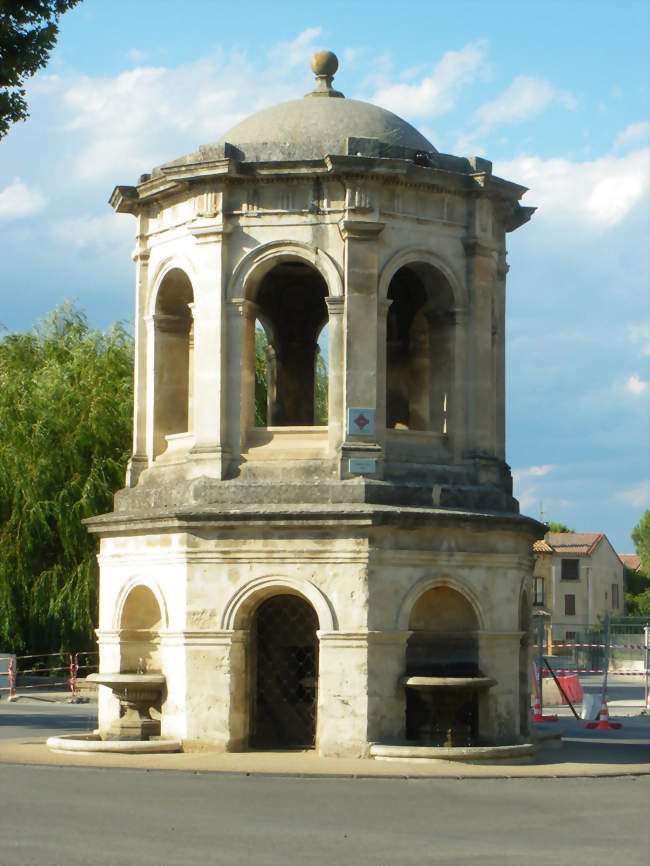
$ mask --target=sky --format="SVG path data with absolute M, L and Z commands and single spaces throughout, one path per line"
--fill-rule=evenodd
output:
M 28 82 L 29 121 L 15 125 L 0 143 L 0 322 L 10 331 L 26 331 L 65 299 L 76 300 L 95 327 L 133 318 L 134 219 L 114 213 L 106 202 L 115 184 L 134 184 L 141 173 L 214 140 L 241 119 L 267 105 L 300 96 L 313 87 L 308 61 L 316 48 L 334 49 L 341 61 L 334 85 L 347 95 L 387 107 L 417 126 L 441 152 L 492 159 L 495 174 L 529 187 L 522 203 L 539 208 L 530 223 L 508 236 L 507 365 L 507 451 L 522 512 L 584 531 L 604 531 L 619 553 L 633 550 L 630 532 L 650 503 L 650 134 L 650 3 L 633 0 L 544 0 L 488 0 L 399 4 L 377 1 L 219 3 L 161 0 L 86 0 L 62 18 L 59 40 L 47 67 Z

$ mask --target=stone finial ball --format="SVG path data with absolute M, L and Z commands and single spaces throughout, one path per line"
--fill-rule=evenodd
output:
M 311 68 L 316 76 L 334 76 L 338 68 L 338 59 L 333 52 L 326 50 L 322 50 L 314 53 L 311 62 Z

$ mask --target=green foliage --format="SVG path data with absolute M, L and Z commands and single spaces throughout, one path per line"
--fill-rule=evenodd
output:
M 328 374 L 327 365 L 322 355 L 318 353 L 316 359 L 315 381 L 314 402 L 314 421 L 315 425 L 327 425 L 328 421 Z
M 0 644 L 15 651 L 39 651 L 91 647 L 97 609 L 96 542 L 81 523 L 84 518 L 111 510 L 113 492 L 122 486 L 130 445 L 132 406 L 132 368 L 133 346 L 131 337 L 119 323 L 105 333 L 90 329 L 82 312 L 65 303 L 29 333 L 6 335 L 0 342 L 0 580 Z
M 647 509 L 644 513 L 639 522 L 632 531 L 631 536 L 637 554 L 641 559 L 641 569 L 645 575 L 650 576 L 650 509 Z
M 268 372 L 266 352 L 268 345 L 268 341 L 265 333 L 261 328 L 256 328 L 255 333 L 255 426 L 262 427 L 267 426 L 267 406 Z
M 268 362 L 267 357 L 268 339 L 263 329 L 258 326 L 255 331 L 255 427 L 267 427 Z M 314 424 L 319 425 L 326 425 L 328 417 L 328 373 L 327 364 L 320 351 L 316 357 L 314 400 Z
M 573 533 L 576 531 L 562 523 L 554 522 L 550 522 L 548 525 L 548 531 L 554 533 Z
M 650 588 L 639 594 L 626 593 L 626 614 L 629 616 L 643 616 L 650 617 Z
M 28 117 L 24 80 L 46 65 L 58 35 L 58 24 L 60 16 L 77 4 L 80 0 L 1 0 L 0 5 L 0 139 L 6 134 L 11 124 Z

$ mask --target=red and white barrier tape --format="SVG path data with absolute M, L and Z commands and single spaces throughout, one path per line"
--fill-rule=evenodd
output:
M 554 674 L 563 676 L 567 674 L 603 674 L 606 672 L 602 669 L 554 669 Z M 649 671 L 613 670 L 608 672 L 608 676 L 616 676 L 620 675 L 625 676 L 645 676 Z
M 584 643 L 561 641 L 554 641 L 551 645 L 555 648 L 595 648 L 602 649 L 606 648 L 606 645 L 601 643 Z M 648 649 L 648 646 L 641 644 L 610 644 L 609 649 L 623 649 L 640 651 Z M 538 648 L 539 644 L 534 644 L 533 647 Z

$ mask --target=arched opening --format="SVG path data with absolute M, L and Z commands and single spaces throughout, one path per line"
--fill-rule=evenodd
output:
M 157 456 L 167 449 L 168 437 L 190 432 L 193 428 L 193 354 L 194 330 L 192 308 L 194 298 L 190 280 L 182 270 L 174 268 L 166 274 L 158 290 L 154 318 L 154 426 L 153 457 Z
M 409 629 L 413 632 L 407 643 L 406 654 L 407 677 L 474 678 L 481 676 L 478 665 L 478 635 L 479 625 L 475 611 L 469 601 L 459 592 L 446 586 L 441 586 L 426 590 L 413 605 L 409 620 Z M 454 732 L 455 744 L 470 743 L 478 737 L 478 696 L 476 690 L 461 687 L 457 688 L 438 688 L 427 690 L 406 688 L 406 731 L 408 739 L 441 745 L 448 741 L 450 730 Z
M 282 594 L 273 596 L 261 602 L 252 617 L 251 692 L 251 712 L 250 745 L 257 748 L 311 747 L 315 746 L 318 672 L 318 618 L 312 606 L 298 595 Z
M 256 358 L 255 407 L 256 426 L 313 426 L 327 423 L 327 370 L 320 347 L 328 317 L 325 299 L 328 293 L 326 282 L 317 270 L 304 262 L 291 260 L 279 262 L 263 277 L 256 292 L 257 320 L 255 327 Z
M 120 672 L 159 672 L 161 667 L 159 633 L 162 626 L 162 615 L 158 601 L 151 589 L 144 585 L 137 585 L 129 593 L 123 606 L 120 624 Z
M 388 428 L 447 433 L 453 374 L 454 301 L 452 288 L 446 278 L 432 266 L 424 263 L 413 263 L 398 269 L 389 284 L 387 296 L 391 302 L 387 320 L 387 367 L 386 424 Z

